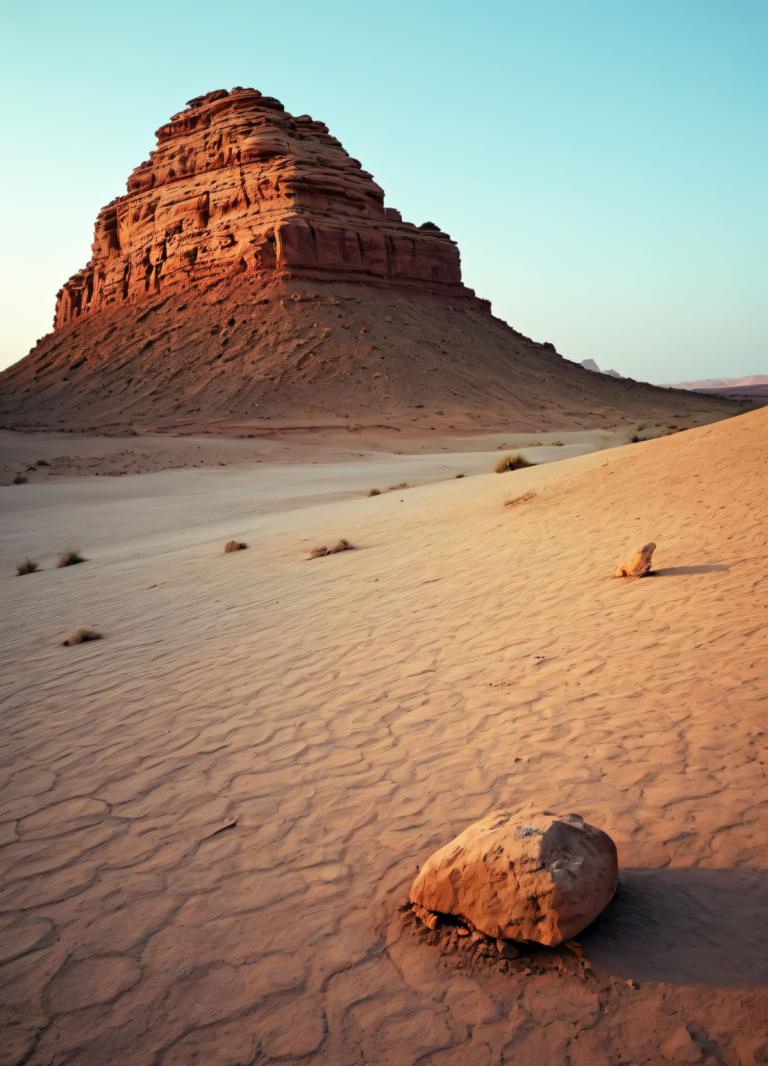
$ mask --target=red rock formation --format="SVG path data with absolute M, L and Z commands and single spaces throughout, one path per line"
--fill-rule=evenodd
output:
M 214 91 L 196 99 L 157 131 L 157 149 L 129 176 L 126 194 L 104 207 L 97 219 L 90 263 L 64 285 L 58 297 L 55 319 L 56 329 L 76 318 L 117 304 L 241 274 L 397 282 L 462 293 L 459 253 L 453 241 L 429 221 L 418 227 L 402 221 L 398 211 L 384 208 L 384 192 L 328 131 L 327 126 L 306 116 L 292 117 L 278 101 L 250 88 Z
M 594 375 L 561 358 L 551 344 L 536 344 L 490 314 L 490 306 L 462 284 L 458 248 L 432 222 L 414 227 L 385 205 L 382 190 L 319 121 L 287 114 L 280 103 L 249 88 L 200 96 L 158 131 L 156 151 L 129 176 L 127 193 L 102 209 L 97 220 L 91 261 L 59 292 L 54 329 L 24 359 L 0 374 L 0 425 L 11 428 L 174 429 L 206 426 L 234 432 L 275 419 L 351 425 L 373 416 L 378 424 L 455 428 L 555 429 L 616 423 L 619 417 L 689 416 L 706 419 L 734 410 L 728 402 Z

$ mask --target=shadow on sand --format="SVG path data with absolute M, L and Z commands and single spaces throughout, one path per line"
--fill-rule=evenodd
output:
M 661 568 L 653 570 L 648 576 L 670 576 L 702 574 L 727 571 L 731 568 L 724 564 L 703 564 L 699 565 L 680 566 Z
M 628 979 L 688 985 L 702 984 L 712 987 L 768 987 L 768 871 L 680 869 L 622 870 L 617 895 L 599 918 L 577 938 L 597 971 Z

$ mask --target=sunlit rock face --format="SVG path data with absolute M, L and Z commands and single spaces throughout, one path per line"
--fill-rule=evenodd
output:
M 321 123 L 306 115 L 293 117 L 279 102 L 249 87 L 215 91 L 197 98 L 157 131 L 157 148 L 128 178 L 127 192 L 102 209 L 97 219 L 90 263 L 65 283 L 57 298 L 55 327 L 114 305 L 242 274 L 404 283 L 462 293 L 459 252 L 453 241 L 430 222 L 417 226 L 402 221 L 398 211 L 385 207 L 383 191 Z
M 427 912 L 461 919 L 477 930 L 495 938 L 536 942 L 553 947 L 578 934 L 599 915 L 612 898 L 618 885 L 617 847 L 606 833 L 585 822 L 579 815 L 527 810 L 518 813 L 500 809 L 473 824 L 428 859 L 419 872 L 410 890 L 410 901 Z

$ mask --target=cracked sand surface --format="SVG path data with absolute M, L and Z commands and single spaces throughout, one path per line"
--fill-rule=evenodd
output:
M 318 1063 L 762 1063 L 768 1059 L 768 784 L 767 779 L 768 412 L 760 411 L 674 437 L 512 473 L 452 480 L 403 492 L 256 515 L 234 481 L 229 512 L 142 541 L 142 504 L 124 513 L 114 549 L 106 537 L 85 565 L 16 578 L 5 564 L 0 757 L 0 1062 L 35 1064 L 244 1064 L 313 1058 Z M 623 878 L 618 898 L 581 940 L 596 979 L 468 967 L 406 933 L 394 918 L 420 861 L 472 821 L 492 810 L 530 799 L 580 813 L 615 839 Z M 612 580 L 617 560 L 652 537 L 658 576 L 629 583 Z M 346 536 L 360 549 L 308 564 L 306 548 Z M 62 636 L 79 623 L 97 626 L 103 641 L 62 649 Z M 56 535 L 58 504 L 36 505 L 28 521 Z M 222 555 L 223 527 L 252 550 Z M 26 498 L 3 488 L 18 530 Z M 511 510 L 503 501 L 527 490 L 537 495 Z M 27 548 L 4 539 L 11 561 Z

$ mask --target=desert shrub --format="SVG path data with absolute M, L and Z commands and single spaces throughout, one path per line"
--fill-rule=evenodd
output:
M 555 440 L 557 441 L 553 441 L 551 446 L 559 447 L 563 447 L 565 443 L 561 440 Z
M 36 461 L 36 466 L 39 467 L 47 467 L 51 464 L 44 459 L 40 459 Z
M 56 564 L 58 568 L 66 567 L 79 564 L 86 561 L 81 555 L 78 549 L 69 548 L 62 552 L 59 556 Z
M 521 495 L 507 499 L 504 505 L 507 506 L 514 506 L 521 503 L 528 502 L 536 497 L 536 493 L 532 491 L 529 491 Z
M 81 626 L 74 630 L 62 643 L 63 646 L 73 646 L 82 643 L 102 639 L 102 635 L 90 626 Z
M 39 568 L 39 564 L 35 561 L 29 558 L 27 558 L 21 562 L 17 563 L 16 570 L 17 568 L 17 575 L 20 576 L 36 572 Z
M 368 497 L 372 497 L 377 496 L 381 494 L 380 490 L 376 488 L 372 488 L 368 490 L 367 495 Z
M 410 488 L 409 484 L 405 482 L 401 482 L 401 483 L 393 485 L 389 487 L 389 491 L 395 491 L 404 490 Z
M 234 540 L 230 540 L 225 544 L 224 551 L 226 553 L 230 553 L 246 549 L 248 547 L 247 543 Z
M 343 538 L 338 541 L 336 545 L 332 547 L 322 546 L 316 547 L 311 549 L 309 555 L 311 559 L 319 558 L 345 551 L 354 549 L 354 545 L 347 540 Z
M 639 436 L 638 434 L 634 434 L 629 438 L 629 443 L 634 444 L 646 441 L 650 438 Z
M 456 479 L 461 479 L 465 477 L 465 474 L 463 473 L 457 473 L 455 476 Z
M 28 481 L 27 477 L 21 474 L 16 474 L 13 479 L 13 485 L 19 485 L 26 484 Z
M 519 454 L 507 454 L 499 458 L 494 468 L 496 473 L 501 473 L 527 467 L 534 465 L 523 456 Z

